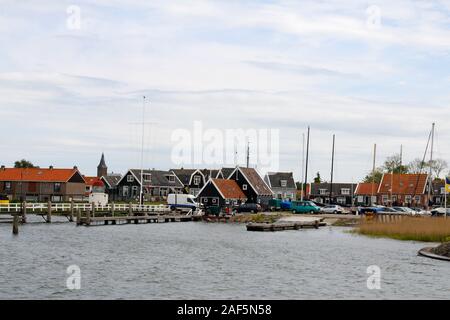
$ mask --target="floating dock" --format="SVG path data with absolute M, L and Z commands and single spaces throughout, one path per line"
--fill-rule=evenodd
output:
M 310 221 L 284 222 L 266 223 L 251 223 L 247 224 L 247 231 L 252 231 L 269 232 L 291 230 L 299 230 L 305 228 L 313 228 L 317 229 L 322 226 L 326 226 L 327 224 L 317 219 L 318 220 Z
M 132 216 L 124 216 L 88 217 L 90 216 L 77 218 L 77 225 L 91 226 L 92 225 L 107 225 L 130 224 L 157 223 L 180 222 L 187 222 L 200 220 L 202 216 L 188 215 L 136 215 Z

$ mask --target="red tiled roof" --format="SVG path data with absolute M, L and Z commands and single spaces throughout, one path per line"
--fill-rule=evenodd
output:
M 242 190 L 240 188 L 238 184 L 234 180 L 216 179 L 212 179 L 212 181 L 217 188 L 224 197 L 226 199 L 246 199 L 246 197 Z
M 78 170 L 74 168 L 70 169 L 60 169 L 52 168 L 54 169 L 46 168 L 5 168 L 0 170 L 0 181 L 20 181 L 43 182 L 67 182 Z
M 377 183 L 359 183 L 356 189 L 355 194 L 356 195 L 369 195 L 373 194 L 376 195 L 378 191 L 379 187 L 379 184 Z
M 98 177 L 93 177 L 83 176 L 84 179 L 86 183 L 86 185 L 91 186 L 104 186 L 104 182 Z
M 382 181 L 379 188 L 379 193 L 384 194 L 388 194 L 392 192 L 392 194 L 401 195 L 419 195 L 424 193 L 426 184 L 428 179 L 428 174 L 384 174 Z M 391 182 L 393 187 L 391 192 Z

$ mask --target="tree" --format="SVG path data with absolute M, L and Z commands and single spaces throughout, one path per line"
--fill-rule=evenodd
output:
M 429 166 L 431 166 L 432 174 L 434 178 L 435 179 L 439 179 L 441 176 L 442 172 L 446 170 L 448 168 L 448 164 L 445 160 L 441 159 L 434 159 L 436 160 L 429 161 Z
M 408 164 L 408 169 L 410 173 L 419 174 L 419 173 L 423 173 L 426 169 L 428 165 L 427 162 L 426 162 L 421 159 L 417 158 Z
M 16 160 L 14 164 L 14 168 L 34 168 L 36 167 L 32 164 L 33 163 L 24 159 L 21 160 L 17 161 Z
M 375 171 L 371 171 L 368 175 L 367 174 L 363 181 L 365 183 L 381 183 L 381 181 L 383 174 L 383 169 L 381 168 L 376 168 Z
M 316 177 L 314 179 L 314 183 L 322 183 L 322 179 L 320 174 L 321 173 L 317 172 Z
M 403 165 L 402 163 L 400 154 L 394 154 L 386 159 L 384 163 L 383 168 L 387 173 L 402 174 L 408 173 L 408 166 Z

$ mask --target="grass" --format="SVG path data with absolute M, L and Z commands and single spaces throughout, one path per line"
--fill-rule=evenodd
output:
M 375 220 L 366 219 L 362 219 L 359 226 L 356 231 L 357 233 L 370 236 L 379 237 L 385 237 L 400 240 L 410 240 L 428 242 L 445 242 L 450 241 L 450 219 L 442 217 L 402 217 L 402 219 L 397 221 L 383 222 Z

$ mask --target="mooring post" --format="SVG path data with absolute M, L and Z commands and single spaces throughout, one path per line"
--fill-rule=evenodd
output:
M 46 221 L 47 223 L 51 223 L 51 219 L 53 218 L 51 218 L 52 212 L 52 205 L 51 201 L 48 201 L 47 212 L 47 217 Z
M 26 205 L 27 207 L 26 201 L 23 201 L 22 204 L 22 223 L 26 223 L 27 218 L 26 215 Z
M 16 212 L 13 216 L 13 234 L 17 235 L 19 232 L 19 217 L 17 213 Z
M 72 222 L 73 222 L 74 210 L 75 209 L 74 206 L 74 202 L 72 199 L 70 205 L 70 210 L 69 221 Z
M 129 205 L 129 216 L 133 216 L 133 211 L 132 202 L 130 202 Z
M 115 214 L 115 204 L 113 201 L 111 204 L 111 214 L 113 218 Z
M 95 204 L 93 201 L 91 205 L 92 217 L 95 217 Z
M 77 225 L 81 225 L 81 209 L 82 208 L 78 209 L 77 214 Z
M 91 222 L 91 210 L 88 210 L 87 213 L 86 221 L 86 225 L 89 226 Z

